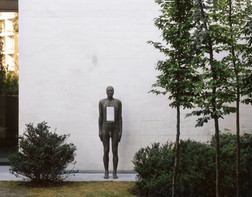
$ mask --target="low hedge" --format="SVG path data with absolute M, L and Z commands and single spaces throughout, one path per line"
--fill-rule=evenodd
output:
M 212 137 L 211 141 L 207 144 L 200 143 L 192 140 L 180 140 L 180 156 L 177 180 L 176 196 L 180 197 L 196 197 L 200 196 L 209 197 L 215 196 L 215 144 L 214 137 Z M 174 154 L 174 144 L 168 142 L 165 144 L 155 143 L 145 148 L 141 148 L 135 155 L 133 159 L 134 169 L 138 174 L 137 187 L 141 194 L 145 196 L 156 196 L 160 197 L 163 196 L 167 197 L 171 196 L 172 176 L 173 172 Z M 235 196 L 236 184 L 235 174 L 236 164 L 236 139 L 235 135 L 229 134 L 220 134 L 221 160 L 221 195 L 229 197 Z M 252 172 L 251 168 L 252 164 L 252 134 L 246 134 L 241 137 L 241 196 L 252 196 Z

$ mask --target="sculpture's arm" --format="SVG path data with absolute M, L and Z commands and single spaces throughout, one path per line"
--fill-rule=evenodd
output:
M 102 103 L 100 100 L 99 105 L 99 118 L 98 122 L 99 126 L 99 135 L 101 142 L 102 140 L 102 127 L 103 113 L 102 107 Z
M 122 134 L 122 104 L 120 101 L 119 106 L 119 140 L 118 141 L 120 142 Z

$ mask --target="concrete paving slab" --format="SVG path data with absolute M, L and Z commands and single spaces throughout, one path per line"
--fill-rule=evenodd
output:
M 73 176 L 71 176 L 66 179 L 66 181 L 136 181 L 136 174 L 134 173 L 118 173 L 118 179 L 113 179 L 112 174 L 109 177 L 109 179 L 104 179 L 104 174 L 100 173 L 77 173 Z
M 21 177 L 17 177 L 9 172 L 10 166 L 0 166 L 0 181 L 21 181 L 24 179 Z
M 136 173 L 118 173 L 118 179 L 113 179 L 112 174 L 109 177 L 109 179 L 104 179 L 104 174 L 102 173 L 92 173 L 78 172 L 80 173 L 76 173 L 68 177 L 65 181 L 136 181 Z M 0 181 L 21 181 L 25 178 L 23 177 L 17 177 L 9 172 L 10 166 L 0 166 Z

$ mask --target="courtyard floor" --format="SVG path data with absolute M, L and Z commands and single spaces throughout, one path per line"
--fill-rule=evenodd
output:
M 103 173 L 90 173 L 82 172 L 76 173 L 67 178 L 65 182 L 59 186 L 49 187 L 30 187 L 24 184 L 22 177 L 16 177 L 9 172 L 10 166 L 0 166 L 0 197 L 11 197 L 44 196 L 81 196 L 115 196 L 135 196 L 129 192 L 134 187 L 136 179 L 136 173 L 118 173 L 118 179 L 113 179 L 111 174 L 109 179 L 103 179 Z
M 118 181 L 136 181 L 136 173 L 131 172 L 127 173 L 118 173 L 118 179 L 113 179 L 112 176 L 112 172 L 110 175 L 109 179 L 105 179 L 103 178 L 104 174 L 103 173 L 99 173 L 93 172 L 95 173 L 85 172 L 74 173 L 76 174 L 70 176 L 65 180 L 68 181 Z M 24 179 L 21 177 L 17 177 L 12 174 L 9 172 L 10 166 L 0 166 L 0 181 L 21 181 Z

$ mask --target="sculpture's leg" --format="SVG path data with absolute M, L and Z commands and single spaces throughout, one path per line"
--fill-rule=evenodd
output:
M 116 138 L 112 138 L 112 143 L 113 159 L 113 178 L 116 179 L 118 178 L 117 174 L 118 158 L 118 139 Z
M 108 136 L 104 136 L 103 139 L 104 153 L 103 160 L 104 164 L 105 172 L 104 178 L 107 179 L 109 178 L 109 173 L 108 169 L 109 165 L 109 138 Z

